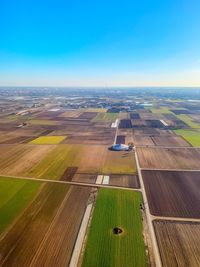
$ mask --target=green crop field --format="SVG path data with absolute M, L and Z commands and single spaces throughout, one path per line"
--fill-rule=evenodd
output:
M 57 144 L 61 143 L 66 137 L 67 136 L 41 136 L 35 139 L 30 142 L 32 144 Z
M 147 266 L 147 258 L 142 233 L 142 220 L 140 210 L 140 204 L 142 201 L 141 193 L 130 191 L 126 191 L 115 189 L 100 189 L 97 200 L 89 232 L 83 259 L 82 267 L 94 266 L 97 267 L 123 267 L 142 267 Z M 114 227 L 119 227 L 124 231 L 120 234 L 116 236 L 113 232 Z
M 105 113 L 101 112 L 103 113 L 98 113 L 97 116 L 92 120 L 95 122 L 113 122 L 117 119 L 118 115 L 117 113 Z
M 180 135 L 193 146 L 196 147 L 200 146 L 200 133 L 199 131 L 191 130 L 185 130 L 181 129 L 179 130 L 175 130 L 174 132 L 179 135 Z
M 41 182 L 30 181 L 19 179 L 15 179 L 7 177 L 0 177 L 0 234 L 11 222 L 12 224 L 13 219 L 22 211 L 33 198 L 37 192 L 38 189 L 41 184 Z
M 195 129 L 200 129 L 200 124 L 193 122 L 191 118 L 187 115 L 183 114 L 179 115 L 176 115 L 177 119 L 178 118 L 187 124 L 190 128 Z

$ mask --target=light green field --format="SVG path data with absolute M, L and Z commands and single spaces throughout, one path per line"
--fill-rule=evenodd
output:
M 189 142 L 192 146 L 196 147 L 200 146 L 200 132 L 192 130 L 185 130 L 182 129 L 178 130 L 174 130 L 175 133 L 182 136 L 185 140 Z
M 57 144 L 61 143 L 66 137 L 67 136 L 41 136 L 35 139 L 30 142 L 32 144 Z
M 91 121 L 98 122 L 115 122 L 116 118 L 117 120 L 118 114 L 116 113 L 98 113 L 97 116 Z
M 179 115 L 177 115 L 175 116 L 184 122 L 190 127 L 193 129 L 200 129 L 200 124 L 193 122 L 191 118 L 187 115 L 183 114 Z
M 94 266 L 97 267 L 114 267 L 142 267 L 147 266 L 147 259 L 145 251 L 145 247 L 142 234 L 142 221 L 140 209 L 140 204 L 142 201 L 141 193 L 130 191 L 126 191 L 115 189 L 100 189 L 92 219 L 83 259 L 82 267 Z M 120 227 L 123 231 L 123 233 L 119 235 L 113 235 L 113 227 Z
M 162 107 L 158 109 L 157 108 L 153 108 L 149 109 L 153 112 L 151 113 L 163 114 L 161 113 L 166 114 L 174 114 L 169 110 L 170 109 L 166 107 Z
M 4 230 L 5 230 L 7 226 L 9 226 L 12 221 L 14 220 L 33 198 L 36 194 L 41 184 L 41 182 L 30 181 L 18 179 L 15 179 L 7 177 L 0 177 L 0 233 Z

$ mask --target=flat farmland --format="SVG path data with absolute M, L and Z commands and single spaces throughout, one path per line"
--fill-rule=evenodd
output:
M 111 176 L 110 174 L 109 185 L 125 187 L 135 188 L 139 188 L 140 187 L 139 183 L 139 179 L 138 179 L 137 175 L 124 175 L 126 174 L 120 175 L 112 174 Z
M 31 144 L 58 144 L 62 142 L 67 137 L 65 136 L 41 136 L 31 141 Z
M 141 168 L 160 169 L 186 169 L 190 170 L 192 169 L 199 170 L 200 168 L 199 161 L 200 163 L 200 149 L 196 148 L 177 148 L 145 147 L 137 147 L 136 151 L 139 159 L 140 166 Z
M 196 218 L 200 218 L 200 212 L 199 208 L 200 198 L 200 172 L 180 171 L 142 171 L 142 175 L 144 182 L 146 192 L 151 213 L 158 216 L 181 217 Z
M 91 120 L 95 118 L 98 113 L 96 112 L 83 112 L 83 114 L 82 112 L 78 118 L 80 119 L 84 119 Z
M 145 145 L 149 146 L 153 146 L 155 145 L 151 137 L 146 135 L 134 135 L 133 140 L 135 146 L 140 146 L 141 144 L 141 146 Z
M 119 124 L 119 128 L 121 129 L 126 128 L 132 128 L 132 123 L 130 119 L 121 119 Z
M 147 258 L 142 233 L 142 219 L 140 211 L 140 205 L 142 201 L 140 193 L 113 189 L 100 189 L 98 196 L 90 228 L 83 258 L 82 267 L 94 266 L 97 267 L 111 267 L 113 266 L 118 267 L 125 266 L 142 267 L 147 266 Z M 122 230 L 122 233 L 117 235 L 113 233 L 113 228 L 118 227 Z
M 157 239 L 161 256 L 163 267 L 190 267 L 188 266 L 195 267 L 200 266 L 200 238 L 199 240 L 200 232 L 200 223 L 195 223 L 179 222 L 173 221 L 173 222 L 158 220 L 153 222 L 155 230 Z
M 168 130 L 161 129 L 157 128 L 147 127 L 137 127 L 139 128 L 134 128 L 133 133 L 136 135 L 149 135 L 147 136 L 152 135 L 165 135 L 163 136 L 171 135 L 171 132 Z
M 42 183 L 40 182 L 30 181 L 18 179 L 15 179 L 7 177 L 0 177 L 0 234 L 11 224 L 16 217 L 17 216 L 21 213 L 31 200 L 33 199 Z
M 37 196 L 7 232 L 1 236 L 0 243 L 0 249 L 1 253 L 0 264 L 2 266 L 53 266 L 68 266 L 81 222 L 87 203 L 90 193 L 90 189 L 86 187 L 72 186 L 58 184 L 46 183 Z
M 125 136 L 125 144 L 133 143 L 133 130 L 131 129 L 118 129 L 117 134 L 120 135 Z M 114 138 L 113 139 L 114 141 Z
M 94 184 L 96 181 L 97 175 L 95 174 L 78 173 L 77 173 L 73 176 L 72 181 L 74 182 L 87 183 Z
M 200 145 L 200 131 L 194 130 L 189 130 L 181 129 L 179 130 L 175 130 L 174 132 L 178 135 L 180 135 L 188 142 L 193 146 L 195 147 L 199 147 Z
M 128 174 L 132 174 L 136 173 L 136 167 L 135 156 L 133 152 L 119 151 L 119 152 L 107 150 L 106 152 L 104 164 L 102 169 L 102 173 L 105 174 L 124 174 L 124 173 Z
M 125 135 L 117 135 L 116 142 L 118 144 L 125 144 L 126 143 L 125 138 L 126 140 Z
M 21 145 L 1 145 L 0 150 L 0 175 L 26 176 L 26 174 L 32 167 L 36 165 L 44 159 L 54 148 L 55 147 L 50 145 L 46 146 L 38 145 L 37 146 L 31 145 L 23 145 L 19 144 Z
M 17 144 L 21 143 L 28 142 L 32 140 L 32 137 L 24 136 L 19 136 L 11 134 L 3 133 L 5 134 L 1 134 L 0 137 L 0 144 Z
M 115 134 L 115 129 L 99 128 L 100 129 L 92 128 L 94 129 L 89 128 L 86 132 L 71 133 L 67 134 L 67 137 L 63 143 L 74 144 L 79 144 L 98 145 L 111 145 L 113 142 Z
M 78 173 L 95 174 L 109 174 L 114 173 L 118 174 L 123 173 L 127 173 L 132 174 L 136 172 L 136 168 L 134 156 L 133 152 L 116 152 L 108 150 L 107 146 L 99 145 L 93 145 L 89 146 L 87 145 L 65 144 L 59 144 L 51 151 L 40 161 L 29 169 L 24 175 L 24 176 L 48 179 L 60 179 L 68 167 L 78 167 Z
M 105 113 L 101 112 L 103 113 L 99 113 L 94 117 L 93 121 L 96 122 L 113 122 L 117 119 L 118 115 L 117 113 L 107 113 L 107 112 Z
M 59 115 L 58 117 L 65 118 L 77 118 L 81 115 L 82 111 L 78 110 L 68 110 L 60 114 Z
M 33 119 L 35 120 L 31 120 L 27 123 L 30 123 L 32 125 L 49 125 L 47 126 L 61 125 L 61 122 L 59 121 L 47 119 Z
M 171 136 L 153 136 L 152 139 L 155 144 L 155 145 L 160 146 L 169 146 L 174 147 L 172 146 L 176 147 L 189 146 L 187 147 L 191 146 L 187 141 L 179 136 L 176 136 L 172 134 Z

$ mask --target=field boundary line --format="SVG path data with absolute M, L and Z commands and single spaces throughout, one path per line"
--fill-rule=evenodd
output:
M 0 174 L 0 178 L 3 177 L 5 177 L 13 179 L 17 179 L 26 180 L 42 182 L 47 183 L 56 183 L 72 185 L 79 186 L 91 187 L 96 188 L 94 187 L 99 188 L 116 189 L 120 189 L 124 190 L 135 191 L 141 192 L 141 190 L 140 188 L 136 188 L 124 187 L 108 185 L 98 184 L 85 183 L 73 182 L 57 180 L 43 179 L 40 178 L 26 177 L 15 176 L 5 175 Z
M 188 146 L 169 146 L 153 145 L 137 145 L 134 147 L 139 148 L 146 148 L 161 149 L 159 148 L 166 149 L 200 149 L 199 145 L 198 147 Z
M 149 228 L 149 230 L 153 247 L 154 256 L 156 267 L 162 267 L 162 264 L 159 250 L 155 233 L 153 225 L 150 211 L 148 203 L 145 189 L 144 185 L 141 171 L 137 154 L 137 150 L 135 150 L 135 158 L 138 171 L 138 174 L 141 188 L 143 199 L 144 204 L 145 208 L 145 212 L 147 217 L 147 221 Z
M 86 208 L 82 221 L 79 231 L 74 248 L 70 262 L 69 267 L 74 267 L 78 266 L 78 264 L 82 248 L 84 240 L 88 225 L 89 221 L 93 206 L 93 203 L 90 203 Z
M 146 171 L 144 170 L 149 171 L 168 171 L 175 172 L 173 171 L 180 172 L 200 172 L 200 169 L 167 169 L 153 168 L 140 168 L 141 171 Z
M 195 218 L 179 217 L 173 217 L 159 216 L 151 215 L 153 220 L 161 220 L 170 221 L 185 222 L 189 222 L 187 223 L 192 222 L 199 222 L 200 224 L 200 218 Z

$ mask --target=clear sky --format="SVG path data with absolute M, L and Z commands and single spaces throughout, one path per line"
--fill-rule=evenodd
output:
M 72 86 L 148 86 L 200 86 L 200 0 L 92 0 L 0 0 L 0 86 L 11 85 Z

